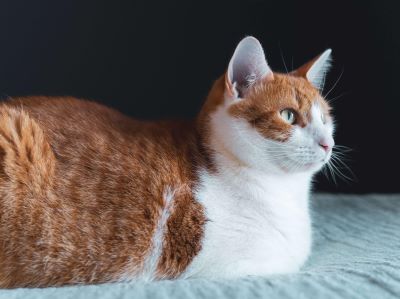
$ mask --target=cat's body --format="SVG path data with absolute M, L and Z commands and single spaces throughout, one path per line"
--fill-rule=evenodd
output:
M 184 253 L 177 251 L 182 242 L 173 240 L 165 263 L 179 263 L 171 260 L 170 255 L 178 254 L 182 265 L 170 270 L 160 266 L 160 275 L 167 271 L 169 277 L 174 277 L 198 251 L 204 217 L 201 206 L 193 201 L 191 189 L 195 178 L 195 157 L 202 158 L 197 151 L 194 127 L 187 123 L 143 123 L 132 120 L 111 109 L 92 103 L 70 98 L 54 99 L 39 97 L 35 98 L 16 99 L 1 106 L 0 142 L 5 151 L 3 164 L 5 175 L 1 176 L 0 189 L 0 203 L 2 212 L 0 229 L 4 247 L 0 248 L 0 285 L 5 286 L 36 285 L 48 285 L 68 283 L 92 283 L 133 278 L 141 274 L 146 257 L 150 254 L 154 232 L 165 207 L 167 194 L 174 192 L 175 211 L 169 216 L 185 225 L 186 235 L 181 231 L 179 237 L 185 238 L 188 243 Z M 156 277 L 157 264 L 151 266 L 152 277 Z M 7 165 L 19 165 L 12 168 Z M 178 209 L 186 209 L 184 213 Z
M 254 71 L 251 84 L 241 85 L 240 78 L 235 78 L 243 50 L 238 48 L 226 74 L 216 82 L 198 118 L 191 122 L 142 122 L 130 119 L 118 112 L 95 103 L 69 98 L 30 97 L 11 100 L 0 104 L 0 239 L 0 287 L 41 286 L 133 280 L 198 277 L 234 277 L 293 272 L 300 268 L 309 255 L 311 244 L 311 232 L 308 205 L 308 197 L 312 175 L 330 158 L 332 127 L 329 108 L 316 89 L 305 79 L 316 64 L 321 63 L 319 59 L 290 75 L 271 74 L 266 63 L 249 61 Z M 247 38 L 240 44 L 245 50 L 260 53 L 260 46 L 253 38 Z M 296 111 L 296 122 L 290 125 L 287 107 Z M 299 156 L 303 159 L 294 166 L 287 163 Z

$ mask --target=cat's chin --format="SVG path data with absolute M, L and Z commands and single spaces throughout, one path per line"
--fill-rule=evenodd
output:
M 311 165 L 310 166 L 308 169 L 309 172 L 316 173 L 322 170 L 324 166 L 328 163 L 329 163 L 330 158 L 327 158 L 322 161 L 314 163 Z
M 329 161 L 329 159 L 326 161 L 322 161 L 310 163 L 305 164 L 300 167 L 298 166 L 294 166 L 290 167 L 281 165 L 280 168 L 285 174 L 298 173 L 315 173 L 321 170 L 325 164 Z

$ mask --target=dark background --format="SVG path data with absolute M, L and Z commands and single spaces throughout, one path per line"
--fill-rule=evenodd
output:
M 273 1 L 187 1 L 99 1 L 53 1 L 3 1 L 0 5 L 0 93 L 2 97 L 38 94 L 55 95 L 67 95 L 95 99 L 135 117 L 146 119 L 175 117 L 186 118 L 195 116 L 214 79 L 223 73 L 238 41 L 246 35 L 254 35 L 262 42 L 269 62 L 273 69 L 284 72 L 283 56 L 289 69 L 299 66 L 328 47 L 333 48 L 334 66 L 328 77 L 325 93 L 334 85 L 343 71 L 342 76 L 328 98 L 336 98 L 333 104 L 338 125 L 336 142 L 353 148 L 349 165 L 355 173 L 356 181 L 348 183 L 340 180 L 337 185 L 322 176 L 317 177 L 317 190 L 337 192 L 400 192 L 400 182 L 398 172 L 400 168 L 399 139 L 399 116 L 400 26 L 399 10 L 394 1 Z

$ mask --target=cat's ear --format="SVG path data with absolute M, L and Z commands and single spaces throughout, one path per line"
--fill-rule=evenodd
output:
M 318 89 L 322 89 L 325 81 L 325 77 L 331 65 L 331 55 L 332 49 L 327 49 L 321 54 L 315 58 L 305 64 L 296 70 L 292 72 L 294 75 L 301 76 L 305 78 L 310 82 Z
M 251 85 L 260 80 L 263 79 L 273 80 L 273 74 L 265 58 L 264 52 L 260 43 L 256 38 L 250 36 L 241 40 L 234 52 L 229 64 L 225 79 L 227 89 L 231 96 L 236 97 L 243 97 L 246 91 Z

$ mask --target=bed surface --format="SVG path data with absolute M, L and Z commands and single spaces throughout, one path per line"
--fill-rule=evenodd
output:
M 297 298 L 400 298 L 400 195 L 341 195 L 319 194 L 313 196 L 311 204 L 314 230 L 314 242 L 312 255 L 305 267 L 297 274 L 267 278 L 253 277 L 231 281 L 210 281 L 206 280 L 166 281 L 150 283 L 127 283 L 40 289 L 0 290 L 0 299 L 25 298 L 39 298 L 43 299 L 58 298 L 83 298 L 87 299 L 110 298 L 176 298 L 180 299 L 201 298 Z

